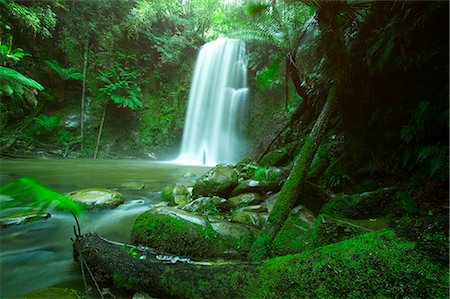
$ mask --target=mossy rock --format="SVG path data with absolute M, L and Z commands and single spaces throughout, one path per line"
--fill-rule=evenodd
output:
M 262 197 L 260 194 L 256 193 L 244 193 L 230 198 L 221 204 L 221 207 L 225 207 L 229 209 L 234 209 L 238 207 L 245 206 L 254 205 L 258 204 L 262 202 Z
M 46 288 L 34 290 L 26 294 L 15 297 L 15 299 L 44 299 L 86 299 L 91 298 L 86 296 L 81 292 L 77 290 L 73 289 L 65 288 Z
M 309 181 L 304 182 L 302 190 L 300 190 L 298 197 L 296 201 L 300 203 L 316 215 L 320 213 L 321 210 L 324 206 L 329 200 L 329 195 L 321 188 L 317 185 Z
M 243 193 L 260 193 L 273 192 L 277 192 L 281 189 L 282 185 L 282 184 L 278 182 L 274 182 L 260 181 L 249 179 L 251 180 L 245 180 L 239 183 L 234 189 L 229 196 L 233 197 Z
M 303 251 L 312 246 L 312 234 L 316 221 L 314 214 L 302 205 L 300 205 L 292 210 L 283 225 L 281 229 L 272 242 L 272 251 L 274 255 L 278 256 L 302 252 Z
M 225 199 L 215 196 L 211 197 L 202 197 L 194 200 L 188 204 L 183 207 L 183 210 L 200 214 L 207 215 L 215 215 L 219 213 L 218 208 L 218 206 L 222 203 L 226 201 Z
M 124 203 L 124 196 L 120 193 L 116 191 L 111 190 L 102 188 L 89 188 L 68 193 L 67 196 L 76 202 L 84 206 L 89 209 L 109 209 L 114 208 Z
M 150 246 L 162 251 L 184 256 L 197 257 L 214 257 L 243 258 L 248 251 L 251 244 L 242 245 L 244 239 L 248 239 L 250 234 L 253 238 L 253 232 L 246 228 L 241 226 L 223 221 L 218 221 L 210 222 L 207 217 L 200 215 L 196 215 L 176 208 L 168 207 L 161 207 L 151 210 L 140 215 L 135 221 L 132 228 L 131 237 L 133 243 Z
M 29 213 L 25 214 L 20 212 L 18 213 L 13 215 L 9 215 L 6 217 L 1 217 L 0 220 L 0 227 L 7 227 L 15 225 L 19 225 L 36 221 L 49 219 L 52 216 L 48 213 Z
M 279 166 L 280 166 L 288 162 L 289 158 L 289 152 L 287 148 L 283 148 L 268 153 L 261 158 L 258 164 L 264 167 Z
M 357 235 L 377 230 L 385 229 L 389 226 L 387 220 L 383 218 L 379 219 L 363 220 L 341 219 L 324 214 L 320 214 L 317 218 L 312 235 L 312 241 L 315 247 L 339 242 L 343 240 L 348 239 Z
M 247 209 L 245 209 L 246 207 L 242 208 L 244 209 L 239 209 L 233 213 L 231 217 L 231 221 L 235 223 L 239 223 L 247 225 L 250 225 L 258 228 L 262 228 L 262 227 L 267 220 L 269 215 L 269 214 L 265 212 L 251 211 Z
M 162 192 L 161 194 L 161 198 L 166 201 L 167 201 L 172 205 L 180 204 L 185 202 L 188 203 L 189 201 L 186 197 L 190 198 L 190 195 L 187 187 L 181 184 L 177 183 L 175 184 L 171 184 L 165 187 Z M 175 200 L 178 195 L 178 204 Z
M 322 213 L 332 216 L 344 218 L 357 219 L 364 219 L 375 218 L 399 212 L 400 208 L 400 204 L 398 199 L 395 194 L 397 190 L 394 188 L 384 188 L 373 191 L 350 195 L 340 194 L 334 196 L 323 208 Z
M 232 166 L 228 165 L 217 165 L 206 173 L 196 181 L 192 192 L 194 197 L 209 196 L 214 196 L 214 195 L 226 198 L 228 197 L 230 193 L 238 183 L 238 175 L 236 171 Z

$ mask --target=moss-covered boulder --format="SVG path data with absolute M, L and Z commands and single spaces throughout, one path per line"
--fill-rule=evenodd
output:
M 129 182 L 125 182 L 120 185 L 120 188 L 127 190 L 133 191 L 137 191 L 145 189 L 145 183 L 141 182 L 133 181 Z
M 116 191 L 111 190 L 102 188 L 89 188 L 68 193 L 67 196 L 76 202 L 84 206 L 89 209 L 109 209 L 114 208 L 124 203 L 124 196 L 120 193 Z
M 289 150 L 286 146 L 286 148 L 278 149 L 274 151 L 270 152 L 266 154 L 260 159 L 259 164 L 260 165 L 265 167 L 276 166 L 280 166 L 288 162 L 289 158 Z
M 77 299 L 88 298 L 83 293 L 79 291 L 74 289 L 64 288 L 46 288 L 34 290 L 28 293 L 15 297 L 17 299 L 27 298 L 32 299 Z
M 228 165 L 218 165 L 207 172 L 201 177 L 196 181 L 192 192 L 194 197 L 208 196 L 212 196 L 216 195 L 222 197 L 227 198 L 238 182 L 238 175 L 236 171 L 232 166 Z
M 365 220 L 357 220 L 337 218 L 324 214 L 320 214 L 317 218 L 312 235 L 314 246 L 321 246 L 338 242 L 355 236 L 361 234 L 372 231 L 385 229 L 388 227 L 388 223 L 385 218 Z
M 184 205 L 190 202 L 190 194 L 188 188 L 182 184 L 177 183 L 175 184 L 171 184 L 165 187 L 162 192 L 161 194 L 161 198 L 166 201 L 167 201 L 172 205 Z
M 265 209 L 260 205 L 255 205 L 251 206 L 248 206 L 240 208 L 234 211 L 231 216 L 231 222 L 239 223 L 256 227 L 261 228 L 267 220 L 269 215 Z
M 132 228 L 131 237 L 133 243 L 150 246 L 162 251 L 184 256 L 197 257 L 216 257 L 243 258 L 248 251 L 254 238 L 254 232 L 244 226 L 217 219 L 210 221 L 207 216 L 198 215 L 172 207 L 160 207 L 146 212 L 138 217 L 134 223 Z
M 212 196 L 214 197 L 201 197 L 194 200 L 188 204 L 183 207 L 183 210 L 200 214 L 207 215 L 215 215 L 219 213 L 218 206 L 222 205 L 221 204 L 227 202 L 225 201 L 227 200 L 217 196 Z
M 273 255 L 279 256 L 301 252 L 312 246 L 312 234 L 316 220 L 314 214 L 303 206 L 301 205 L 291 210 L 287 219 L 279 232 L 274 239 L 272 245 L 272 249 Z
M 317 185 L 309 181 L 304 182 L 302 190 L 300 190 L 297 200 L 300 203 L 304 206 L 309 210 L 316 214 L 319 214 L 324 205 L 329 201 L 329 195 L 321 188 Z
M 245 180 L 239 183 L 232 191 L 230 195 L 231 197 L 236 196 L 243 193 L 257 193 L 276 192 L 280 190 L 282 186 L 282 183 L 277 182 L 259 181 L 251 179 L 249 180 Z
M 258 204 L 262 202 L 262 197 L 260 194 L 256 193 L 244 193 L 230 198 L 221 204 L 221 207 L 228 209 L 234 209 L 238 207 Z
M 361 193 L 350 195 L 342 194 L 334 195 L 331 199 L 323 208 L 322 213 L 332 216 L 354 219 L 364 219 L 375 218 L 398 211 L 400 207 L 398 198 L 395 196 L 396 190 L 395 188 L 382 188 L 375 191 Z

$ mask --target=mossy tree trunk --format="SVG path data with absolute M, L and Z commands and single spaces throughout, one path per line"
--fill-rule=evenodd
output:
M 295 207 L 298 196 L 302 189 L 302 186 L 309 171 L 312 160 L 317 151 L 318 147 L 323 136 L 334 105 L 336 94 L 336 88 L 333 84 L 329 91 L 326 102 L 303 146 L 296 158 L 291 172 L 288 178 L 282 187 L 281 192 L 273 208 L 265 225 L 252 246 L 249 255 L 249 259 L 253 261 L 258 261 L 268 257 L 270 254 L 270 249 L 272 241 L 280 229 L 290 210 Z

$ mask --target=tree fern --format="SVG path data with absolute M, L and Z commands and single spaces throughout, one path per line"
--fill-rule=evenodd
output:
M 5 83 L 7 84 L 11 82 L 15 82 L 25 86 L 30 87 L 41 91 L 45 88 L 43 86 L 34 80 L 25 76 L 18 72 L 12 69 L 0 66 L 0 82 L 1 84 Z
M 76 68 L 65 68 L 59 64 L 59 62 L 55 60 L 46 60 L 45 62 L 50 69 L 57 73 L 60 77 L 61 78 L 65 80 L 82 80 L 83 78 L 83 74 L 79 72 Z
M 46 187 L 29 178 L 23 177 L 13 182 L 0 187 L 0 194 L 7 195 L 0 197 L 0 209 L 3 210 L 20 206 L 26 206 L 30 208 L 25 212 L 33 211 L 37 211 L 37 215 L 45 211 L 50 207 L 54 207 L 60 210 L 70 212 L 75 215 L 79 215 L 83 211 L 83 207 L 65 196 Z

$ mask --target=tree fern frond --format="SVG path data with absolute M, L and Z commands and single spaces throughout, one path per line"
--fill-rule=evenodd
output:
M 60 210 L 70 212 L 78 216 L 83 211 L 83 207 L 65 196 L 46 187 L 29 178 L 23 177 L 13 182 L 0 187 L 0 194 L 8 196 L 13 199 L 8 200 L 4 197 L 0 197 L 0 210 L 6 209 L 23 205 L 31 206 L 29 210 L 35 211 L 39 210 L 38 214 L 50 206 L 53 205 Z
M 5 80 L 10 81 L 17 82 L 28 87 L 30 87 L 41 91 L 45 88 L 40 84 L 34 80 L 25 76 L 18 72 L 12 69 L 0 66 L 0 80 Z

